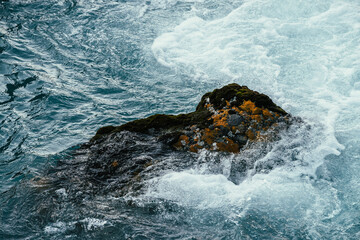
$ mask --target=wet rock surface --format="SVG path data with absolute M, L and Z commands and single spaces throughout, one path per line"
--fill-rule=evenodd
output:
M 92 140 L 94 142 L 113 133 L 120 132 L 125 130 L 129 131 L 149 134 L 158 137 L 159 140 L 164 142 L 176 149 L 194 152 L 198 152 L 202 149 L 213 151 L 217 151 L 237 153 L 245 146 L 248 141 L 271 141 L 276 140 L 278 131 L 290 124 L 291 118 L 285 111 L 275 104 L 268 96 L 249 89 L 245 86 L 241 86 L 237 84 L 230 84 L 220 89 L 217 89 L 212 92 L 205 94 L 198 105 L 196 111 L 188 114 L 172 115 L 155 115 L 148 118 L 134 121 L 117 127 L 111 126 L 100 128 Z
M 238 183 L 245 175 L 247 170 L 263 171 L 272 168 L 282 161 L 275 160 L 269 167 L 265 164 L 256 166 L 253 164 L 271 150 L 271 144 L 280 139 L 280 133 L 299 120 L 289 115 L 282 109 L 273 103 L 271 99 L 265 95 L 236 84 L 231 84 L 204 95 L 197 107 L 195 112 L 177 115 L 155 115 L 119 126 L 107 126 L 99 129 L 94 137 L 75 151 L 73 158 L 60 161 L 57 167 L 47 175 L 51 181 L 62 181 L 61 185 L 68 183 L 67 189 L 81 190 L 93 194 L 110 193 L 120 196 L 143 193 L 147 181 L 172 171 L 180 171 L 205 164 L 211 173 L 226 174 L 231 181 Z M 229 167 L 222 166 L 223 159 L 230 159 Z M 74 197 L 80 192 L 73 192 Z
M 111 134 L 107 137 L 95 142 L 86 143 L 74 151 L 73 158 L 67 158 L 59 160 L 56 167 L 52 169 L 47 176 L 53 184 L 55 181 L 67 189 L 76 191 L 69 195 L 75 196 L 80 195 L 102 195 L 110 193 L 116 196 L 123 196 L 129 193 L 141 193 L 141 189 L 146 180 L 162 175 L 167 172 L 172 171 L 178 171 L 192 166 L 196 160 L 190 153 L 184 152 L 175 152 L 169 146 L 158 141 L 156 137 L 144 134 L 126 131 L 122 131 Z

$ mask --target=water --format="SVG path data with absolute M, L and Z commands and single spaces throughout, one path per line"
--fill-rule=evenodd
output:
M 0 214 L 0 239 L 7 239 L 276 239 L 360 239 L 360 233 L 360 147 L 360 41 L 360 2 L 355 0 L 303 1 L 286 0 L 212 1 L 193 0 L 115 1 L 10 1 L 0 1 Z M 193 111 L 204 92 L 235 82 L 268 95 L 285 110 L 304 119 L 309 127 L 295 127 L 273 146 L 271 151 L 255 158 L 262 147 L 255 147 L 239 157 L 256 159 L 253 168 L 235 184 L 229 180 L 231 163 L 238 157 L 200 154 L 197 165 L 183 170 L 171 170 L 147 180 L 148 190 L 139 196 L 119 197 L 112 193 L 86 193 L 95 189 L 91 186 L 80 186 L 76 195 L 68 179 L 50 187 L 42 176 L 63 159 L 70 159 L 72 150 L 92 137 L 100 126 L 123 123 L 157 113 L 175 114 Z M 219 167 L 215 172 L 212 168 L 212 161 Z

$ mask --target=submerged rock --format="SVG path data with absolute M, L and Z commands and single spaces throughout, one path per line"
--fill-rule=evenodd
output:
M 183 150 L 193 152 L 198 152 L 202 149 L 213 151 L 217 151 L 237 153 L 245 146 L 247 142 L 260 141 L 272 141 L 276 139 L 278 130 L 290 124 L 290 116 L 267 96 L 237 84 L 230 84 L 224 87 L 205 94 L 198 105 L 195 112 L 177 115 L 165 115 L 157 114 L 144 119 L 136 120 L 117 127 L 111 126 L 107 126 L 99 129 L 91 141 L 95 142 L 114 133 L 124 131 L 143 133 L 155 136 L 161 141 L 169 145 L 178 150 Z

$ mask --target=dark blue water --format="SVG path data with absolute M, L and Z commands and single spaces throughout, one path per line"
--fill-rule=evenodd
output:
M 247 1 L 158 0 L 140 1 L 10 1 L 0 1 L 0 239 L 360 239 L 360 233 L 360 170 L 360 107 L 360 3 L 352 0 L 306 1 L 251 0 Z M 249 169 L 248 175 L 237 186 L 228 180 L 229 166 L 236 156 L 220 157 L 221 174 L 210 173 L 206 163 L 183 171 L 171 171 L 148 182 L 148 192 L 138 197 L 117 197 L 114 193 L 102 194 L 86 193 L 92 186 L 82 186 L 75 190 L 66 180 L 50 187 L 45 176 L 60 160 L 71 158 L 72 150 L 92 137 L 98 128 L 105 125 L 118 125 L 157 113 L 175 114 L 193 111 L 204 93 L 232 81 L 267 94 L 278 104 L 292 114 L 301 117 L 312 127 L 310 132 L 302 128 L 294 129 L 267 154 L 255 163 L 260 165 L 274 158 L 281 159 L 285 165 L 263 173 Z M 251 158 L 258 149 L 253 149 L 243 155 Z M 198 156 L 199 162 L 210 157 L 203 153 Z

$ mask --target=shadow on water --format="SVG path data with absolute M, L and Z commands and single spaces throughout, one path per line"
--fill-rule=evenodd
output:
M 6 86 L 7 90 L 5 92 L 9 95 L 10 99 L 6 101 L 2 102 L 0 102 L 0 105 L 3 105 L 13 101 L 15 98 L 14 92 L 18 89 L 24 87 L 24 88 L 29 84 L 30 84 L 38 79 L 36 78 L 38 77 L 34 76 L 25 79 L 19 82 L 16 82 L 16 79 L 14 84 L 6 84 Z M 19 73 L 15 73 L 15 78 L 17 78 L 17 74 Z

